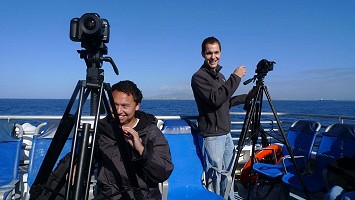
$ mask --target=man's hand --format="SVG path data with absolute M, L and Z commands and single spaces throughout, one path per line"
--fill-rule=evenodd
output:
M 138 134 L 134 129 L 130 127 L 122 126 L 122 131 L 123 129 L 124 136 L 126 140 L 139 154 L 140 155 L 144 154 L 143 153 L 144 147 Z
M 246 67 L 244 66 L 240 66 L 236 69 L 235 69 L 233 73 L 241 78 L 245 76 L 246 74 Z

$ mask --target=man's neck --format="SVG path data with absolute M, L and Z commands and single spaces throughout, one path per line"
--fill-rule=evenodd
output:
M 138 118 L 133 118 L 126 126 L 133 128 L 138 124 L 139 120 Z

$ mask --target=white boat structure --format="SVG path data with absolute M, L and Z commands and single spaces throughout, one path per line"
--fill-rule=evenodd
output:
M 29 190 L 38 171 L 38 166 L 34 166 L 33 162 L 36 156 L 43 156 L 46 152 L 34 151 L 34 139 L 48 130 L 47 123 L 60 120 L 63 116 L 0 116 L 0 125 L 7 124 L 16 124 L 15 127 L 14 137 L 19 138 L 20 143 L 18 151 L 14 153 L 21 156 L 14 163 L 9 160 L 0 160 L 0 194 L 2 199 L 30 199 Z M 196 116 L 156 116 L 159 120 L 158 127 L 161 128 L 168 139 L 174 135 L 174 140 L 171 145 L 171 149 L 175 168 L 171 178 L 167 182 L 161 184 L 163 199 L 178 199 L 176 198 L 169 198 L 173 193 L 178 191 L 184 194 L 184 190 L 198 190 L 196 185 L 188 185 L 191 184 L 199 184 L 202 189 L 208 191 L 204 186 L 205 181 L 203 177 L 202 167 L 190 166 L 195 162 L 188 160 L 183 163 L 175 163 L 174 156 L 180 156 L 174 154 L 180 140 L 185 143 L 179 145 L 184 147 L 184 151 L 190 151 L 198 157 L 195 150 L 187 148 L 188 144 L 182 140 L 183 135 L 187 135 L 192 140 L 193 131 L 196 126 Z M 253 146 L 248 136 L 238 160 L 238 164 L 234 181 L 235 185 L 234 189 L 236 199 L 279 199 L 284 184 L 282 180 L 274 181 L 269 181 L 259 176 L 257 181 L 249 187 L 245 187 L 241 182 L 241 170 L 250 159 L 252 155 L 252 147 L 255 147 L 254 153 L 262 151 L 262 147 L 259 140 L 258 144 Z M 306 173 L 312 173 L 315 168 L 314 164 L 317 160 L 317 150 L 324 133 L 334 124 L 349 124 L 354 127 L 355 121 L 355 116 L 340 116 L 309 114 L 281 113 L 277 113 L 282 123 L 284 130 L 287 131 L 295 121 L 290 119 L 298 119 L 305 120 L 320 121 L 321 126 L 314 144 L 311 149 L 311 158 L 308 164 L 310 170 Z M 268 135 L 268 139 L 270 143 L 277 143 L 282 146 L 277 140 L 277 135 L 280 135 L 276 121 L 272 119 L 260 122 L 264 130 Z M 287 191 L 287 196 L 293 199 L 320 199 L 324 194 L 324 190 L 314 193 L 306 193 L 293 188 Z M 243 121 L 232 121 L 232 134 L 237 149 L 239 136 L 242 130 Z M 187 179 L 180 171 L 180 167 L 188 168 L 192 169 L 189 176 L 193 173 L 197 173 L 198 179 L 190 183 Z M 0 135 L 0 154 L 6 154 L 12 150 L 3 148 L 9 148 L 4 145 L 6 138 Z M 93 175 L 91 179 L 90 190 L 90 200 L 95 196 L 95 176 Z M 5 171 L 12 168 L 12 181 L 5 183 L 3 178 Z M 177 188 L 173 180 L 177 176 L 181 176 L 177 179 L 186 179 L 183 188 Z M 232 120 L 234 115 L 240 118 L 244 118 L 245 112 L 231 112 Z M 81 116 L 82 122 L 93 122 L 94 118 L 90 116 Z M 261 112 L 262 116 L 273 116 L 273 113 Z M 33 125 L 34 120 L 44 122 L 36 126 Z M 187 154 L 182 155 L 183 159 L 192 159 Z M 193 199 L 188 195 L 183 195 L 184 199 Z M 5 166 L 7 162 L 13 165 L 14 166 Z M 50 134 L 45 137 L 50 140 Z M 5 156 L 0 159 L 8 158 Z M 9 175 L 4 178 L 9 178 Z M 20 124 L 17 122 L 24 122 Z

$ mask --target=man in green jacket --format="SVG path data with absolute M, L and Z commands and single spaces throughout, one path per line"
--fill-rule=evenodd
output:
M 219 64 L 221 52 L 221 45 L 217 38 L 209 37 L 203 41 L 201 53 L 204 59 L 204 63 L 198 71 L 192 76 L 191 85 L 199 113 L 198 122 L 201 141 L 201 148 L 204 160 L 204 168 L 206 176 L 206 180 L 212 178 L 212 187 L 207 185 L 208 188 L 212 188 L 213 192 L 222 195 L 226 192 L 226 180 L 221 180 L 221 176 L 220 171 L 229 171 L 233 168 L 234 146 L 230 132 L 231 128 L 231 121 L 229 111 L 230 107 L 244 102 L 246 98 L 247 94 L 231 97 L 239 86 L 242 77 L 246 75 L 246 70 L 245 66 L 240 66 L 226 79 L 224 75 L 219 71 L 223 68 Z M 234 199 L 234 192 L 232 188 L 229 198 Z

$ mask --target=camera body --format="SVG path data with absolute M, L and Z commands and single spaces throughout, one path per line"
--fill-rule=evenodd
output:
M 255 71 L 255 73 L 260 74 L 264 74 L 268 73 L 268 72 L 273 70 L 273 65 L 276 63 L 273 61 L 269 61 L 265 59 L 261 59 L 263 60 L 260 60 Z
M 80 18 L 73 18 L 70 23 L 70 38 L 71 40 L 76 42 L 93 43 L 99 42 L 108 43 L 109 41 L 109 31 L 110 33 L 109 27 L 110 29 L 109 24 L 107 20 L 100 17 L 99 14 L 95 13 L 86 13 Z

